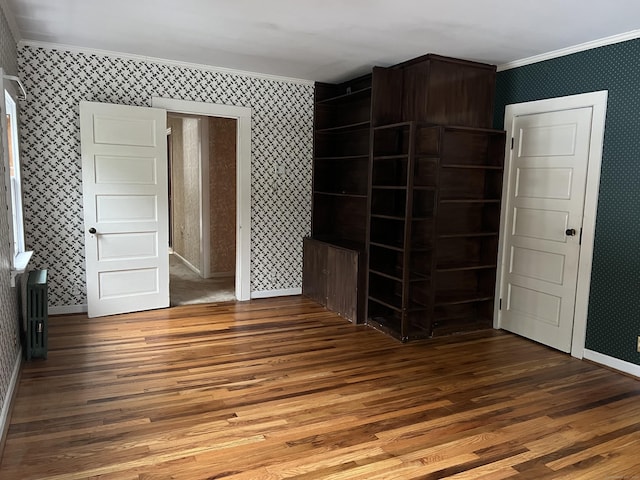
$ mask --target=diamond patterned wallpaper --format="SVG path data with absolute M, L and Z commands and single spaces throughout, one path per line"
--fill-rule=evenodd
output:
M 10 286 L 10 271 L 11 265 L 9 227 L 7 212 L 7 207 L 4 184 L 4 161 L 0 159 L 0 193 L 0 326 L 0 409 L 4 406 L 12 373 L 18 353 L 18 348 L 14 343 L 14 336 L 18 335 L 17 326 L 17 299 L 16 290 Z M 4 15 L 0 11 L 0 64 L 8 74 L 17 74 L 16 55 L 16 46 Z M 2 152 L 2 139 L 0 135 L 0 152 Z
M 18 51 L 20 74 L 30 94 L 22 113 L 23 128 L 22 143 L 24 152 L 26 229 L 27 241 L 35 251 L 34 266 L 49 269 L 50 306 L 78 305 L 86 303 L 78 108 L 80 100 L 143 106 L 150 106 L 151 96 L 156 96 L 249 107 L 253 108 L 252 129 L 252 189 L 251 290 L 258 291 L 300 288 L 302 273 L 302 238 L 310 232 L 313 99 L 313 85 L 264 79 L 133 59 L 28 46 L 22 46 Z M 277 165 L 285 166 L 286 175 L 277 175 Z
M 609 90 L 598 208 L 587 329 L 586 348 L 609 356 L 640 365 L 640 354 L 636 349 L 636 340 L 640 332 L 640 297 L 638 290 L 640 283 L 640 223 L 638 219 L 640 212 L 640 115 L 640 40 L 631 40 L 501 72 L 497 75 L 496 108 L 494 116 L 497 126 L 504 121 L 504 106 L 510 104 L 602 90 Z

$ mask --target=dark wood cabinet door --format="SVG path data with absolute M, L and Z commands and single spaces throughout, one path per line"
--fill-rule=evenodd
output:
M 328 245 L 322 242 L 316 241 L 310 238 L 305 238 L 303 246 L 303 294 L 324 306 L 327 306 L 327 255 Z
M 329 247 L 328 251 L 327 260 L 327 308 L 339 314 L 350 321 L 356 323 L 358 318 L 358 264 L 359 252 L 340 248 Z

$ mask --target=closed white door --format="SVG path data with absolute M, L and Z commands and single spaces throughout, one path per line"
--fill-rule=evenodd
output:
M 500 327 L 568 353 L 571 348 L 579 257 L 592 119 L 592 107 L 575 109 L 516 116 L 512 119 L 513 145 L 508 166 L 508 197 L 505 204 L 506 217 L 502 279 Z
M 87 292 L 89 317 L 169 307 L 167 152 L 166 143 L 166 110 L 87 102 L 80 102 L 80 114 Z

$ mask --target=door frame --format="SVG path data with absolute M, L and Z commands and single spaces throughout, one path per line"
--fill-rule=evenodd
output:
M 587 161 L 587 174 L 583 215 L 582 238 L 578 266 L 573 329 L 572 334 L 571 355 L 581 359 L 584 355 L 594 240 L 604 137 L 608 90 L 507 105 L 505 109 L 504 127 L 506 131 L 505 160 L 502 195 L 503 203 L 501 211 L 496 284 L 496 299 L 499 299 L 503 288 L 503 270 L 507 265 L 505 247 L 507 237 L 506 226 L 506 216 L 509 209 L 507 203 L 510 197 L 510 179 L 513 174 L 511 140 L 514 136 L 513 127 L 515 117 L 525 115 L 588 107 L 592 107 L 592 120 L 589 153 Z M 494 307 L 494 328 L 501 328 L 501 319 L 500 302 L 496 301 Z
M 238 301 L 250 300 L 251 244 L 251 125 L 252 108 L 158 97 L 153 96 L 151 107 L 164 109 L 168 112 L 237 119 L 236 163 L 236 246 L 235 294 Z

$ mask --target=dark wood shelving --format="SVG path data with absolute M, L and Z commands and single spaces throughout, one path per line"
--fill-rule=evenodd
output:
M 380 270 L 370 267 L 369 269 L 369 273 L 373 273 L 377 275 L 383 276 L 391 279 L 399 281 L 403 281 L 402 275 L 402 271 L 399 269 L 395 269 L 395 271 L 391 272 Z M 409 271 L 409 282 L 422 282 L 431 280 L 429 276 L 417 272 Z
M 365 127 L 367 127 L 370 125 L 370 121 L 363 121 L 344 125 L 340 125 L 321 129 L 316 129 L 316 133 L 328 133 L 344 131 L 357 130 L 361 130 Z
M 479 294 L 476 292 L 464 292 L 460 293 L 449 293 L 445 295 L 441 294 L 436 294 L 434 305 L 437 306 L 453 305 L 471 303 L 482 301 L 493 300 L 494 296 L 493 292 L 491 293 Z
M 397 188 L 396 193 L 387 194 L 374 182 L 370 189 L 369 280 L 369 307 L 372 311 L 376 328 L 382 324 L 385 331 L 404 341 L 411 339 L 487 327 L 488 305 L 492 305 L 495 282 L 497 243 L 479 239 L 497 238 L 502 185 L 501 159 L 493 145 L 504 139 L 504 133 L 494 130 L 435 126 L 413 122 L 404 122 L 373 129 L 372 178 L 385 178 L 377 174 L 377 159 L 385 159 L 388 171 L 403 173 L 388 178 L 388 182 L 396 181 L 396 185 L 385 185 L 387 191 Z M 418 238 L 428 239 L 433 244 L 431 260 L 425 258 L 424 288 L 416 290 L 405 272 L 411 259 L 419 250 Z M 387 258 L 388 266 L 381 260 L 382 250 L 373 250 L 372 246 L 382 246 L 381 235 L 397 238 L 396 246 L 402 245 L 403 259 Z M 385 284 L 380 277 L 395 279 L 395 310 L 385 311 L 370 303 L 389 298 L 371 294 L 372 290 L 392 291 L 391 285 Z M 398 230 L 394 235 L 391 224 L 373 230 L 373 223 L 385 208 L 393 211 Z M 422 298 L 422 315 L 411 314 L 410 304 L 416 304 L 416 298 Z M 414 231 L 417 225 L 423 226 L 417 236 Z M 378 132 L 384 132 L 384 138 L 377 138 Z M 420 164 L 420 159 L 428 159 L 429 163 Z M 389 300 L 380 303 L 390 306 Z M 472 142 L 467 149 L 465 141 Z M 378 147 L 384 155 L 376 153 Z M 388 166 L 395 161 L 395 167 Z
M 398 216 L 389 215 L 375 214 L 371 214 L 371 218 L 375 218 L 391 220 L 398 220 L 404 222 L 405 219 L 404 216 L 396 215 Z
M 440 200 L 440 204 L 488 204 L 492 203 L 499 204 L 501 203 L 501 199 L 476 199 L 450 199 Z
M 404 252 L 404 247 L 403 243 L 399 243 L 395 245 L 393 245 L 385 243 L 370 241 L 369 244 L 375 246 L 386 249 L 388 249 L 400 252 Z
M 343 156 L 334 156 L 316 157 L 314 158 L 315 162 L 319 162 L 335 160 L 345 161 L 354 160 L 368 160 L 370 155 L 345 155 Z
M 305 259 L 303 291 L 348 318 L 363 321 L 403 341 L 485 327 L 492 314 L 504 152 L 504 132 L 491 130 L 496 67 L 429 54 L 388 68 L 375 67 L 371 73 L 339 84 L 315 83 L 312 239 L 305 240 Z M 336 278 L 354 286 L 345 299 Z
M 490 269 L 494 269 L 498 266 L 494 263 L 488 264 L 484 264 L 469 262 L 464 263 L 440 264 L 435 268 L 439 272 L 450 272 L 472 270 Z
M 372 295 L 370 294 L 368 298 L 370 300 L 385 306 L 394 310 L 400 313 L 405 312 L 414 312 L 425 311 L 430 308 L 428 305 L 413 301 L 406 309 L 398 305 L 402 303 L 402 298 L 399 296 L 395 296 L 391 294 L 385 295 Z
M 410 154 L 392 154 L 390 155 L 377 155 L 373 157 L 374 162 L 380 160 L 404 160 L 408 159 L 409 155 Z
M 371 104 L 371 74 L 339 84 L 317 83 L 315 91 L 312 226 L 311 237 L 304 240 L 303 293 L 353 322 L 364 322 L 366 291 L 365 285 L 367 224 L 370 150 Z
M 313 194 L 320 195 L 333 196 L 359 198 L 366 199 L 369 197 L 365 194 L 359 194 L 344 192 L 331 192 L 317 191 Z
M 347 102 L 351 101 L 357 98 L 370 98 L 372 89 L 371 87 L 366 87 L 350 92 L 341 94 L 328 98 L 321 100 L 316 100 L 316 105 L 329 105 L 334 103 L 343 104 Z
M 498 236 L 500 232 L 494 231 L 490 232 L 467 232 L 463 233 L 443 234 L 438 235 L 439 240 L 440 239 L 464 238 L 473 237 L 485 237 Z
M 469 169 L 474 170 L 472 169 L 485 170 L 495 170 L 502 171 L 503 167 L 499 166 L 479 165 L 452 164 L 448 165 L 441 165 L 441 168 L 448 169 Z

